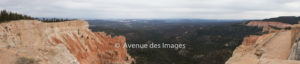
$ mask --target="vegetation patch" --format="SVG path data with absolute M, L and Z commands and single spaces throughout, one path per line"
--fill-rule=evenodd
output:
M 76 19 L 70 19 L 56 18 L 35 18 L 27 15 L 21 14 L 15 12 L 11 12 L 6 10 L 1 10 L 0 13 L 0 23 L 6 22 L 14 20 L 39 20 L 45 22 L 60 22 L 74 20 Z
M 38 63 L 35 59 L 31 58 L 23 57 L 21 57 L 17 59 L 16 64 L 38 64 Z

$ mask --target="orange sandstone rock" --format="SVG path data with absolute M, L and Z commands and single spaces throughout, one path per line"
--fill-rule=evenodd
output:
M 243 40 L 242 44 L 247 46 L 255 44 L 255 43 L 259 36 L 255 35 L 250 35 L 249 37 L 245 37 Z
M 256 26 L 260 27 L 269 26 L 274 26 L 280 28 L 284 28 L 292 26 L 291 24 L 290 24 L 279 22 L 265 21 L 251 21 L 246 25 L 249 26 Z
M 265 31 L 273 30 L 269 27 L 271 26 L 281 28 L 285 28 L 293 26 L 290 24 L 280 22 L 270 21 L 249 21 L 249 23 L 247 23 L 247 26 L 252 26 L 263 27 L 263 31 L 262 29 L 263 33 Z
M 102 32 L 91 32 L 88 28 L 88 23 L 84 21 L 80 20 L 62 22 L 48 23 L 44 23 L 40 21 L 32 20 L 19 20 L 0 24 L 0 62 L 6 62 L 3 64 L 14 64 L 20 62 L 20 60 L 24 60 L 24 58 L 35 63 L 44 64 L 129 64 L 134 61 L 127 52 L 126 48 L 122 47 L 116 47 L 116 45 L 122 45 L 126 43 L 125 36 L 120 36 L 112 37 Z M 2 58 L 9 56 L 11 58 Z

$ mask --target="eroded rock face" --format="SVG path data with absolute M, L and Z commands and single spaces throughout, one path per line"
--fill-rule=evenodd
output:
M 290 24 L 279 22 L 265 21 L 248 21 L 250 22 L 246 25 L 248 26 L 252 26 L 263 27 L 263 31 L 262 29 L 263 33 L 264 31 L 268 31 L 271 30 L 270 26 L 276 27 L 279 28 L 285 28 L 293 26 Z
M 39 21 L 33 20 L 21 20 L 17 21 L 13 21 L 5 23 L 0 23 L 0 62 L 6 64 L 15 64 L 19 62 L 29 62 L 43 64 L 129 64 L 134 61 L 128 54 L 126 48 L 119 46 L 116 47 L 116 45 L 121 45 L 125 44 L 125 37 L 121 36 L 112 37 L 102 32 L 91 32 L 88 28 L 88 23 L 84 21 L 80 20 L 72 21 L 61 22 L 49 23 L 44 23 Z
M 280 28 L 284 28 L 292 26 L 293 25 L 285 23 L 279 22 L 275 22 L 267 21 L 269 22 L 263 21 L 251 21 L 246 25 L 249 26 L 256 26 L 260 27 L 269 26 L 274 26 Z
M 234 51 L 231 58 L 227 60 L 225 64 L 300 64 L 300 61 L 290 60 L 288 60 L 291 50 L 293 42 L 291 42 L 291 31 L 289 30 L 286 31 L 282 30 L 283 31 L 269 33 L 261 35 L 262 36 L 252 36 L 244 38 L 242 45 L 238 46 Z
M 242 44 L 246 46 L 252 45 L 255 44 L 256 41 L 259 36 L 255 35 L 251 35 L 249 36 L 244 38 Z

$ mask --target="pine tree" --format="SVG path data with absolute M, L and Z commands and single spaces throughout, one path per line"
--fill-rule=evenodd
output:
M 4 22 L 13 20 L 28 19 L 32 19 L 30 20 L 34 19 L 39 20 L 45 22 L 58 22 L 67 21 L 71 19 L 56 18 L 41 18 L 43 19 L 34 18 L 30 16 L 16 13 L 7 11 L 5 10 L 1 10 L 0 13 L 0 22 Z
M 25 19 L 34 19 L 34 18 L 27 15 L 24 15 L 12 12 L 9 12 L 5 10 L 1 10 L 0 13 L 0 22 L 4 22 L 12 20 L 16 20 Z
M 1 14 L 0 13 L 1 17 L 1 21 L 7 21 L 8 17 L 9 14 L 8 14 L 6 10 L 3 10 L 0 12 Z

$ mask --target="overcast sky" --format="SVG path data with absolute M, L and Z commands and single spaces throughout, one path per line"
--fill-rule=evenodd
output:
M 149 19 L 153 18 L 157 18 L 161 19 L 166 18 L 188 18 L 211 19 L 259 19 L 272 17 L 283 16 L 300 16 L 300 1 L 294 0 L 0 0 L 0 9 L 4 9 L 25 14 L 30 15 L 36 17 L 52 17 L 71 18 L 75 18 L 98 19 L 109 19 L 113 18 L 117 19 L 121 19 L 132 18 L 130 19 L 139 18 L 145 18 Z

